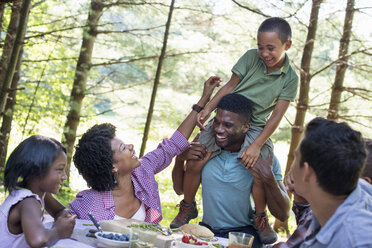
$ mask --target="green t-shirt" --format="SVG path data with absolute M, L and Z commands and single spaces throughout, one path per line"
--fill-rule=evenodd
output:
M 267 74 L 266 71 L 266 65 L 259 57 L 256 49 L 250 49 L 237 62 L 232 69 L 232 72 L 236 74 L 242 80 L 232 92 L 241 94 L 249 99 L 253 102 L 253 111 L 251 125 L 258 126 L 264 126 L 279 99 L 293 101 L 295 98 L 297 92 L 298 82 L 298 76 L 290 64 L 287 54 L 285 56 L 285 62 L 283 66 L 280 70 Z

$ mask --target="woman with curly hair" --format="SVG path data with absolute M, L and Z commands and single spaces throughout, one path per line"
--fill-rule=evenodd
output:
M 195 126 L 197 113 L 204 107 L 209 100 L 214 88 L 219 85 L 220 81 L 219 77 L 210 77 L 204 84 L 203 95 L 190 113 L 177 129 L 170 139 L 164 139 L 154 151 L 148 153 L 140 159 L 136 157 L 133 145 L 127 144 L 118 138 L 115 133 L 115 126 L 108 124 L 95 125 L 86 132 L 79 141 L 73 159 L 76 167 L 91 189 L 79 192 L 76 197 L 69 205 L 71 214 L 76 214 L 78 219 L 89 219 L 88 213 L 92 213 L 97 220 L 128 219 L 135 219 L 153 223 L 161 222 L 162 216 L 158 186 L 154 176 L 168 166 L 171 162 L 173 157 L 183 152 L 189 145 L 188 140 Z

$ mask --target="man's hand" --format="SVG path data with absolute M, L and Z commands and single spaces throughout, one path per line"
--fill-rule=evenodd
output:
M 301 196 L 296 193 L 295 190 L 294 183 L 292 177 L 291 171 L 289 171 L 285 177 L 284 181 L 285 187 L 288 192 L 292 193 L 294 197 L 293 201 L 298 204 L 302 204 L 307 203 L 307 200 Z
M 247 168 L 249 168 L 254 167 L 260 154 L 260 147 L 259 147 L 253 143 L 252 144 L 244 149 L 242 156 L 242 164 Z
M 272 169 L 273 165 L 273 159 L 271 155 L 269 155 L 268 159 L 265 159 L 259 156 L 254 167 L 247 167 L 247 168 L 251 173 L 254 177 L 263 180 L 264 182 L 268 179 L 273 177 Z
M 204 145 L 197 142 L 191 142 L 189 147 L 182 153 L 179 155 L 180 159 L 187 161 L 190 160 L 202 160 L 205 156 L 207 154 L 207 150 L 205 146 Z

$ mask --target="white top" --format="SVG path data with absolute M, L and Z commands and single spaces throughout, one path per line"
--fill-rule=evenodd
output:
M 141 205 L 137 211 L 130 219 L 136 219 L 134 220 L 144 221 L 146 216 L 146 214 L 145 207 L 143 203 L 141 203 Z M 128 218 L 124 218 L 115 214 L 114 219 L 115 220 L 127 219 Z
M 34 197 L 39 201 L 41 205 L 41 209 L 43 210 L 43 199 L 40 199 L 38 195 L 34 193 L 27 189 L 14 189 L 8 196 L 5 200 L 0 207 L 0 247 L 14 248 L 23 247 L 31 247 L 27 243 L 25 238 L 24 233 L 16 234 L 11 233 L 8 228 L 8 219 L 9 213 L 13 206 L 14 206 L 23 200 L 28 197 Z M 44 219 L 41 215 L 41 221 Z

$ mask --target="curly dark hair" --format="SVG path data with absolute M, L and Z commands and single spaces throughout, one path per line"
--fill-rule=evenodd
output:
M 242 95 L 237 93 L 230 93 L 221 98 L 220 102 L 218 103 L 217 108 L 220 109 L 239 114 L 240 116 L 244 118 L 245 123 L 246 123 L 250 122 L 252 114 L 252 103 L 249 99 Z
M 116 127 L 109 123 L 103 123 L 105 124 L 95 125 L 88 130 L 81 138 L 75 148 L 75 152 L 73 159 L 75 166 L 86 181 L 89 187 L 99 192 L 112 190 L 114 182 L 112 171 L 113 165 L 113 152 L 111 146 L 111 140 L 116 136 Z

